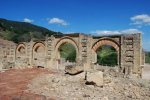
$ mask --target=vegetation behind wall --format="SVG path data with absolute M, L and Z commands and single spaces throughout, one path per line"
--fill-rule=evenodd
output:
M 117 53 L 115 49 L 112 47 L 108 45 L 105 45 L 103 46 L 97 50 L 97 63 L 101 65 L 108 66 L 113 66 L 117 65 L 117 60 L 118 56 L 117 58 Z
M 67 60 L 71 62 L 75 62 L 76 60 L 76 51 L 73 45 L 68 43 L 64 44 L 60 47 L 60 50 L 59 48 L 61 58 L 65 58 L 65 60 Z
M 150 52 L 148 51 L 146 52 L 145 53 L 145 63 L 149 63 L 150 65 Z

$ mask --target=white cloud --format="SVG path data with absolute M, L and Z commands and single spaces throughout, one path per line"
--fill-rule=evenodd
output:
M 150 25 L 150 16 L 146 14 L 140 14 L 142 15 L 137 15 L 130 18 L 132 22 L 131 24 L 140 26 L 145 25 Z
M 137 29 L 126 29 L 124 30 L 117 30 L 113 31 L 109 30 L 98 30 L 91 32 L 94 33 L 95 33 L 99 35 L 109 35 L 122 34 L 132 34 L 137 33 L 141 33 L 143 32 Z
M 29 23 L 31 23 L 35 21 L 28 18 L 24 18 L 23 21 Z
M 62 19 L 58 18 L 51 18 L 53 19 L 49 19 L 48 23 L 51 24 L 55 24 L 64 25 L 64 26 L 68 25 L 68 23 Z
M 91 33 L 95 33 L 99 35 L 105 35 L 116 34 L 120 34 L 120 32 L 119 31 L 115 31 L 105 30 L 97 30 Z
M 126 29 L 119 32 L 122 32 L 120 33 L 126 34 L 130 34 L 139 33 L 143 33 L 143 32 L 137 29 Z

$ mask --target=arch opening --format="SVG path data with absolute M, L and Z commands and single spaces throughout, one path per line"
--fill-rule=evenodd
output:
M 59 54 L 60 56 L 59 55 L 60 59 L 65 60 L 65 63 L 67 61 L 72 62 L 76 62 L 76 51 L 75 47 L 70 43 L 66 42 L 61 45 L 60 46 L 58 49 Z
M 22 46 L 18 48 L 18 53 L 22 54 L 21 55 L 25 54 L 25 48 Z
M 21 58 L 25 56 L 26 54 L 25 45 L 23 44 L 19 44 L 16 49 L 16 58 Z
M 25 53 L 25 49 L 22 45 L 18 50 L 19 52 L 24 54 Z
M 97 58 L 97 64 L 104 66 L 112 66 L 113 67 L 118 65 L 118 54 L 116 50 L 113 46 L 109 45 L 103 45 L 96 50 Z
M 70 37 L 66 36 L 62 38 L 58 40 L 58 41 L 55 46 L 55 54 L 54 56 L 56 63 L 55 63 L 57 67 L 57 69 L 62 70 L 64 70 L 66 66 L 74 65 L 74 64 L 78 62 L 79 56 L 79 51 L 76 41 Z
M 34 51 L 37 53 L 43 53 L 45 50 L 46 49 L 42 46 L 37 46 Z
M 64 37 L 62 38 L 56 43 L 55 48 L 55 59 L 57 60 L 58 64 L 68 61 L 73 62 L 78 62 L 79 57 L 78 59 L 79 56 L 79 51 L 76 41 L 70 37 L 66 36 L 68 37 Z M 62 46 L 66 47 L 64 46 L 68 45 L 68 48 L 65 49 L 71 49 L 69 50 L 65 50 L 67 51 L 66 54 L 67 55 L 68 55 L 66 59 L 63 57 L 62 56 L 62 52 L 63 54 L 61 47 Z M 61 62 L 62 58 L 64 58 L 63 61 L 62 60 Z M 72 54 L 73 55 L 70 54 L 71 52 Z
M 105 38 L 106 39 L 102 39 L 98 40 L 93 46 L 92 49 L 93 61 L 91 62 L 104 66 L 113 66 L 111 67 L 116 66 L 120 66 L 120 48 L 118 44 L 118 43 L 113 40 Z
M 28 59 L 26 53 L 26 45 L 22 43 L 18 45 L 16 49 L 16 53 L 15 57 L 16 61 L 15 66 L 18 67 L 26 67 L 28 63 Z
M 45 67 L 45 59 L 46 55 L 45 50 L 45 45 L 42 43 L 36 43 L 33 47 L 33 59 L 32 57 L 33 61 L 33 65 L 37 67 Z

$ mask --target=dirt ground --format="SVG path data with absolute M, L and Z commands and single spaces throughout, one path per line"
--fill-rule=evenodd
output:
M 45 69 L 31 68 L 33 69 L 22 69 L 18 70 L 14 69 L 8 70 L 4 72 L 0 72 L 0 100 L 47 100 L 45 96 L 41 95 L 33 94 L 26 91 L 25 90 L 27 89 L 27 85 L 29 82 L 31 80 L 37 76 L 38 75 L 44 73 L 53 73 Z M 52 99 L 47 99 L 50 100 L 55 100 L 51 98 Z
M 145 64 L 143 71 L 143 79 L 149 79 L 150 81 L 150 64 Z
M 96 88 L 90 89 L 93 87 L 83 86 L 82 87 L 82 91 L 79 91 L 79 86 L 81 86 L 81 85 L 75 82 L 73 83 L 69 83 L 61 82 L 62 80 L 58 77 L 59 78 L 56 77 L 51 83 L 47 82 L 51 80 L 50 79 L 48 76 L 48 79 L 45 79 L 45 77 L 52 74 L 57 74 L 56 76 L 58 76 L 58 74 L 57 73 L 50 71 L 46 70 L 48 69 L 37 68 L 27 69 L 11 69 L 4 72 L 0 72 L 0 100 L 53 100 L 58 98 L 47 98 L 47 96 L 42 94 L 42 93 L 48 89 L 50 89 L 49 90 L 53 88 L 49 88 L 54 85 L 56 89 L 55 91 L 60 88 L 59 87 L 57 87 L 57 85 L 66 89 L 68 89 L 67 91 L 74 90 L 69 88 L 71 87 L 75 88 L 75 91 L 71 94 L 74 95 L 76 93 L 78 97 L 80 92 L 86 93 L 89 89 L 89 94 L 95 93 L 94 92 L 95 90 L 97 94 L 96 95 L 104 94 L 104 96 L 108 95 L 108 93 L 113 93 L 117 95 L 118 93 L 121 98 L 125 96 L 123 95 L 128 95 L 132 94 L 132 92 L 137 95 L 133 96 L 135 95 L 130 96 L 126 96 L 131 100 L 134 98 L 146 98 L 146 97 L 149 98 L 144 100 L 149 100 L 150 95 L 149 90 L 144 90 L 147 88 L 142 88 L 135 85 L 132 85 L 136 83 L 131 81 L 128 82 L 126 79 L 122 82 L 123 79 L 112 82 L 107 87 L 107 85 L 102 88 Z M 150 79 L 150 65 L 148 65 L 146 64 L 143 71 L 143 79 Z M 87 99 L 85 99 L 86 100 L 100 100 L 98 99 L 88 99 L 93 97 L 86 97 L 89 96 L 88 93 L 87 94 L 82 96 Z M 26 91 L 29 90 L 27 87 L 30 82 L 31 86 L 31 89 L 33 86 L 33 90 L 36 90 L 36 92 L 30 91 Z M 47 95 L 51 97 L 55 97 L 49 92 L 45 92 L 45 93 L 49 93 Z M 68 97 L 72 97 L 71 98 L 75 96 L 71 96 L 70 91 L 69 93 L 68 91 Z M 64 92 L 64 89 L 63 90 L 61 94 L 61 91 L 59 95 L 64 94 L 62 93 L 67 93 L 67 92 Z M 119 84 L 116 88 L 115 85 L 113 85 L 111 87 L 111 84 L 115 84 Z M 121 99 L 109 99 L 112 100 L 119 100 Z M 38 92 L 38 88 L 40 88 L 41 87 L 42 88 Z M 45 83 L 40 82 L 43 80 Z M 71 76 L 70 81 L 71 79 L 74 80 Z M 126 82 L 126 84 L 122 85 L 122 84 Z M 44 73 L 45 76 L 43 77 L 42 77 Z M 126 100 L 127 98 L 123 99 L 122 100 Z M 100 90 L 102 92 L 99 94 Z M 130 85 L 127 84 L 130 82 Z M 44 85 L 45 88 L 43 88 L 43 85 Z M 83 92 L 84 89 L 86 92 Z M 141 93 L 142 95 L 142 97 L 140 95 Z M 37 82 L 36 80 L 37 77 Z M 148 85 L 149 87 L 149 82 Z M 36 86 L 38 87 L 37 89 Z M 36 93 L 37 91 L 37 94 L 34 93 Z M 65 96 L 67 95 L 62 95 Z M 106 100 L 108 99 L 103 99 Z M 143 99 L 138 99 L 141 100 Z M 112 88 L 112 92 L 111 90 Z

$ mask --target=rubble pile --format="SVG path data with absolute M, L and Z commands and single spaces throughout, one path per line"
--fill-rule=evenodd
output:
M 114 70 L 102 70 L 104 71 L 83 72 L 76 75 L 70 75 L 61 73 L 57 74 L 42 74 L 37 77 L 30 82 L 30 84 L 28 84 L 28 91 L 32 92 L 33 93 L 43 95 L 47 97 L 48 98 L 50 97 L 55 98 L 59 100 L 134 100 L 132 99 L 139 100 L 150 100 L 150 81 L 141 79 L 134 79 L 124 78 L 120 75 L 121 77 L 117 76 L 120 74 L 115 74 Z

